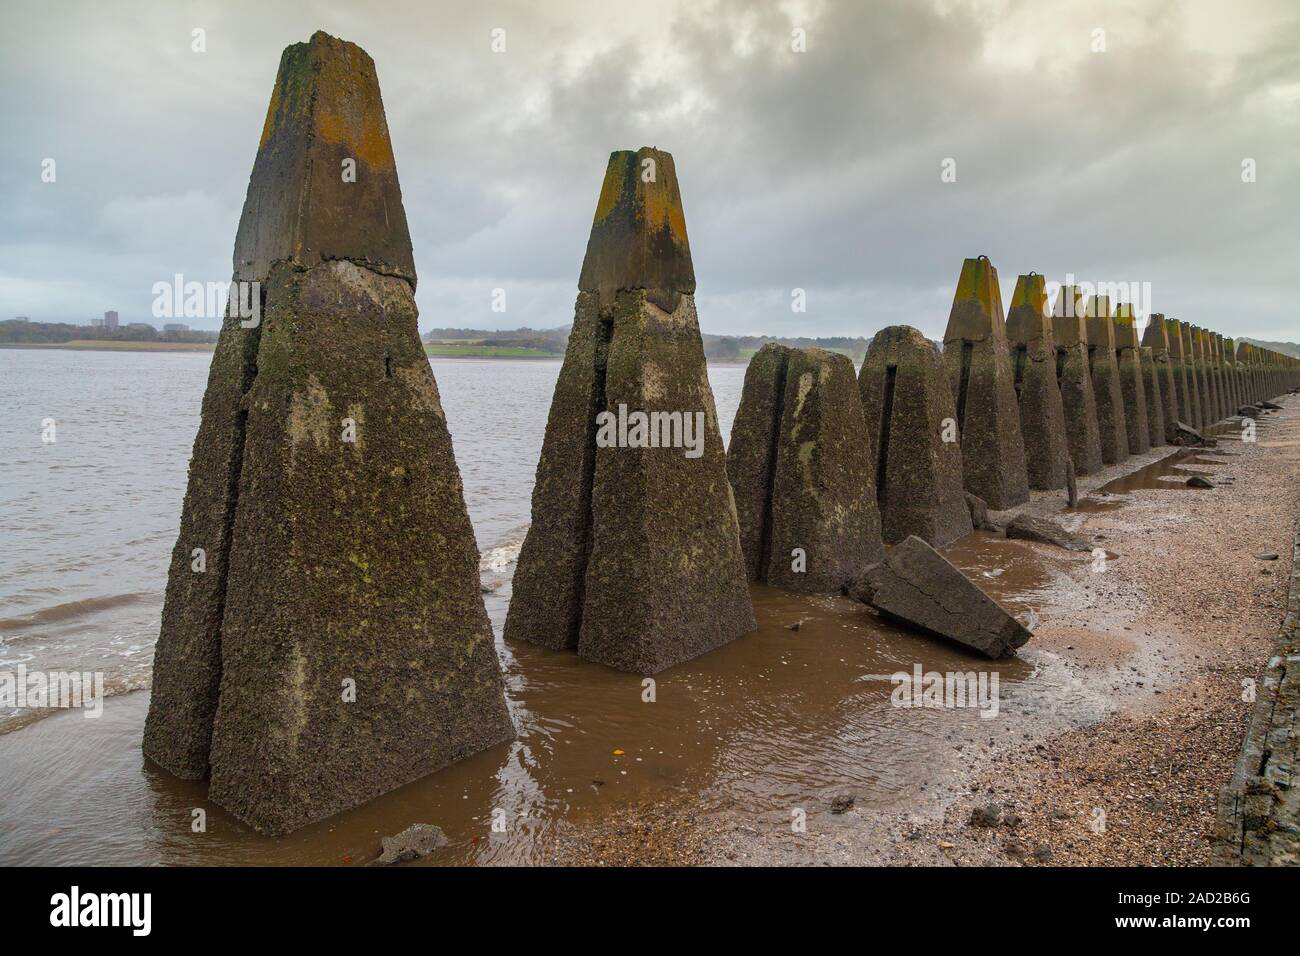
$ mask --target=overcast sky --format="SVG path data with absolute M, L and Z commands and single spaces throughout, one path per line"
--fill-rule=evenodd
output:
M 200 281 L 229 280 L 234 235 L 281 49 L 320 29 L 362 45 L 376 61 L 414 245 L 422 326 L 553 327 L 570 321 L 583 252 L 609 151 L 652 144 L 675 154 L 697 277 L 700 321 L 705 332 L 864 335 L 901 322 L 941 336 L 962 258 L 986 253 L 999 270 L 1005 301 L 1022 271 L 1101 282 L 1150 282 L 1154 309 L 1229 334 L 1300 340 L 1300 3 L 1279 2 L 1011 2 L 737 2 L 287 3 L 8 3 L 0 14 L 0 189 L 0 316 L 84 322 L 112 307 L 126 320 L 151 320 L 152 284 L 178 273 Z M 507 289 L 507 312 L 492 312 L 492 288 Z M 806 289 L 807 312 L 791 311 L 791 289 Z M 492 29 L 505 29 L 506 53 L 491 52 Z M 43 159 L 56 160 L 57 181 L 41 182 Z M 191 51 L 194 28 L 206 30 L 206 53 Z M 806 53 L 791 50 L 793 29 L 806 30 Z M 1243 182 L 1244 159 L 1255 161 L 1256 182 Z M 947 158 L 955 160 L 956 182 L 941 181 Z

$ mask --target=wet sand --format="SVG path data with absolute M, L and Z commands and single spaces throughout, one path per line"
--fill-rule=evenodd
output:
M 806 833 L 793 833 L 787 819 L 763 818 L 738 807 L 726 816 L 703 815 L 693 799 L 625 808 L 611 820 L 590 820 L 575 828 L 558 862 L 591 863 L 986 865 L 1208 865 L 1212 860 L 1218 795 L 1230 778 L 1252 705 L 1243 698 L 1243 681 L 1258 680 L 1284 613 L 1292 540 L 1300 510 L 1300 399 L 1290 397 L 1284 410 L 1261 419 L 1256 443 L 1242 443 L 1237 425 L 1218 425 L 1218 448 L 1157 450 L 1080 481 L 1080 506 L 1068 510 L 1060 494 L 1037 493 L 1022 510 L 1054 515 L 1110 555 L 1102 571 L 1087 561 L 1070 563 L 1048 545 L 1003 541 L 1001 547 L 1032 553 L 1067 579 L 1032 596 L 1040 622 L 1021 656 L 1034 664 L 1038 681 L 1052 684 L 1056 701 L 1072 698 L 1083 723 L 1051 722 L 1039 708 L 1006 706 L 978 740 L 954 733 L 939 754 L 929 786 L 898 808 L 860 805 L 836 815 L 826 803 L 809 810 Z M 998 545 L 986 535 L 960 542 L 949 554 L 967 569 L 970 550 Z M 1215 489 L 1187 488 L 1186 476 L 1210 475 Z M 1014 612 L 1025 600 L 999 595 Z M 1278 561 L 1258 560 L 1262 552 L 1281 555 Z

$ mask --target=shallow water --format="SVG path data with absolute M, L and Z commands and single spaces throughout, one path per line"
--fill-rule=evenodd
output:
M 204 785 L 178 781 L 142 760 L 140 738 L 149 695 L 131 690 L 146 685 L 209 355 L 0 350 L 0 400 L 20 412 L 0 422 L 0 438 L 13 452 L 1 475 L 5 548 L 0 557 L 0 669 L 103 670 L 114 693 L 98 720 L 73 712 L 0 715 L 0 863 L 361 863 L 375 856 L 380 838 L 418 822 L 437 823 L 452 840 L 431 862 L 525 862 L 543 859 L 562 824 L 627 802 L 682 792 L 698 802 L 701 812 L 738 812 L 765 821 L 787 819 L 792 807 L 824 808 L 838 792 L 854 792 L 859 806 L 892 807 L 939 783 L 959 737 L 995 728 L 975 710 L 926 710 L 891 707 L 892 672 L 996 670 L 1009 706 L 1058 706 L 1084 720 L 1092 703 L 1075 697 L 1050 661 L 1034 654 L 993 664 L 881 622 L 867 608 L 843 598 L 810 598 L 754 587 L 758 632 L 655 677 L 654 702 L 644 701 L 642 680 L 560 653 L 500 640 L 515 559 L 527 526 L 533 478 L 558 362 L 434 360 L 482 559 L 483 576 L 518 738 L 353 810 L 280 839 L 261 837 L 207 801 Z M 1036 614 L 1058 598 L 1064 576 L 1025 545 L 978 532 L 949 549 L 949 557 L 1015 613 Z M 724 436 L 729 433 L 743 381 L 743 366 L 718 366 L 709 372 Z M 41 419 L 56 418 L 57 442 L 40 443 Z M 191 829 L 194 809 L 206 811 L 206 832 Z M 493 815 L 506 824 L 504 833 L 492 832 Z

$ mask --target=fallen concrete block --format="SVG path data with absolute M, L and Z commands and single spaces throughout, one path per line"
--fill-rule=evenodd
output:
M 1207 440 L 1199 431 L 1182 422 L 1176 423 L 1176 431 L 1174 444 L 1180 446 L 1193 446 L 1206 444 Z
M 1048 310 L 1044 277 L 1034 272 L 1018 278 L 1006 324 L 1029 485 L 1031 489 L 1052 490 L 1064 488 L 1066 483 L 1066 462 L 1069 455 L 1066 438 L 1066 426 L 1060 388 L 1057 379 L 1056 348 L 1051 316 Z
M 962 449 L 965 489 L 983 498 L 993 510 L 1006 510 L 1029 499 L 1024 447 L 1005 326 L 1005 319 L 996 270 L 985 256 L 964 261 L 945 332 L 943 357 L 953 394 Z
M 887 544 L 915 535 L 939 547 L 971 533 L 972 525 L 964 496 L 962 455 L 952 394 L 937 349 L 917 330 L 907 326 L 892 326 L 875 333 L 859 373 L 858 382 L 868 442 L 868 458 L 873 463 L 882 537 Z
M 1082 538 L 1068 531 L 1058 523 L 1048 518 L 1025 514 L 1016 516 L 1006 527 L 1006 535 L 1008 539 L 1020 539 L 1053 545 L 1071 551 L 1090 552 L 1093 546 Z
M 755 628 L 732 493 L 706 367 L 694 298 L 695 282 L 678 182 L 672 156 L 654 148 L 610 154 L 581 273 L 574 323 L 552 401 L 533 494 L 532 521 L 517 564 L 504 638 L 575 650 L 583 658 L 633 673 L 652 674 L 714 649 Z
M 921 631 L 953 641 L 994 659 L 1008 656 L 1030 639 L 1030 632 L 935 550 L 919 538 L 912 536 L 887 550 L 885 559 L 869 572 L 852 595 L 870 604 L 888 618 Z
M 790 590 L 814 593 L 837 593 L 883 556 L 873 471 L 855 372 L 849 357 L 819 349 L 794 349 L 770 342 L 757 353 L 749 366 L 728 449 L 727 470 L 735 498 L 746 569 L 749 579 Z
M 480 593 L 479 556 L 438 391 L 418 334 L 410 242 L 374 64 L 361 48 L 319 32 L 283 53 L 235 244 L 235 288 L 212 363 L 164 605 L 143 747 L 146 757 L 182 778 L 210 777 L 210 799 L 259 831 L 278 835 L 350 808 L 513 736 L 492 631 Z M 355 160 L 356 182 L 340 177 L 341 159 Z M 195 548 L 206 551 L 206 570 L 197 574 L 191 562 Z

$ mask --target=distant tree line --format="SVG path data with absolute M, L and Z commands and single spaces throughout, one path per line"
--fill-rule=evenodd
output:
M 752 336 L 722 336 L 703 334 L 705 358 L 715 361 L 736 361 L 745 360 L 764 345 L 772 342 L 794 348 L 805 348 L 814 347 L 843 352 L 849 355 L 855 363 L 862 362 L 871 339 L 860 337 L 833 336 L 817 337 L 791 337 L 766 335 Z
M 831 336 L 823 337 L 737 336 L 702 334 L 706 359 L 717 362 L 745 361 L 766 343 L 773 342 L 795 348 L 814 347 L 845 352 L 856 362 L 861 362 L 871 339 L 862 337 Z M 556 329 L 537 330 L 526 327 L 513 330 L 488 330 L 468 328 L 435 328 L 424 334 L 423 338 L 426 343 L 455 342 L 486 346 L 526 347 L 562 355 L 566 348 L 570 327 L 564 326 Z
M 566 348 L 569 326 L 547 330 L 536 330 L 525 327 L 513 330 L 488 330 L 465 328 L 435 328 L 424 334 L 423 339 L 426 343 L 449 342 L 458 342 L 475 345 L 520 348 L 530 348 L 554 354 L 562 354 Z
M 138 327 L 122 326 L 117 329 L 61 323 L 24 322 L 15 320 L 0 321 L 0 343 L 55 344 L 77 341 L 171 342 L 176 343 L 216 343 L 218 333 L 214 331 L 193 330 L 164 332 L 152 327 Z

